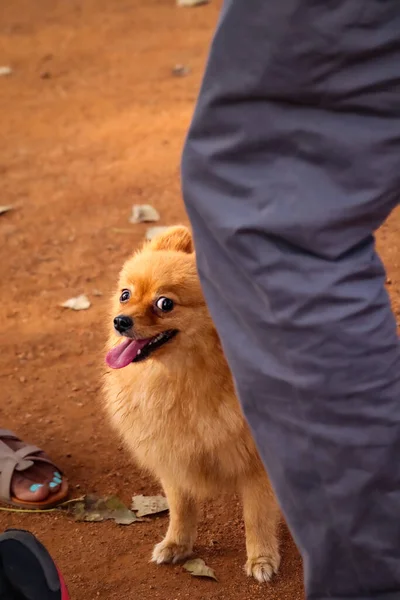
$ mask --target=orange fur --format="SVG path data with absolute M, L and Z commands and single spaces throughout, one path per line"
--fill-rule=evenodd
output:
M 236 397 L 232 379 L 220 342 L 203 297 L 197 273 L 190 232 L 184 227 L 174 227 L 148 244 L 125 263 L 120 275 L 119 287 L 112 306 L 112 317 L 122 312 L 134 319 L 134 335 L 141 339 L 149 338 L 169 329 L 179 329 L 178 335 L 141 362 L 118 370 L 109 369 L 105 381 L 106 406 L 113 423 L 140 465 L 151 471 L 162 483 L 170 508 L 170 522 L 166 538 L 154 548 L 153 560 L 158 563 L 179 561 L 191 555 L 196 535 L 197 501 L 219 493 L 224 489 L 238 492 L 243 498 L 247 553 L 246 572 L 260 581 L 268 581 L 280 564 L 277 533 L 279 510 L 268 479 Z M 156 314 L 152 308 L 158 296 L 166 296 L 175 301 L 175 310 L 164 315 Z M 132 298 L 121 307 L 119 299 L 121 289 L 130 289 Z M 120 339 L 112 329 L 108 344 L 109 349 L 120 343 Z

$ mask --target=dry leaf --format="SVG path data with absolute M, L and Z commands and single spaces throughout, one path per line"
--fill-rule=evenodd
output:
M 177 5 L 181 7 L 190 7 L 199 6 L 201 5 L 208 4 L 210 0 L 177 0 Z
M 156 209 L 150 205 L 134 205 L 132 208 L 132 214 L 130 218 L 130 222 L 133 223 L 152 222 L 156 222 L 160 220 L 160 216 Z
M 205 562 L 201 558 L 198 558 L 187 561 L 183 566 L 192 576 L 199 577 L 205 577 L 213 579 L 218 582 L 218 580 L 215 574 L 214 570 L 207 566 Z
M 129 525 L 139 520 L 135 514 L 125 506 L 125 505 L 118 497 L 114 496 L 104 498 L 93 495 L 88 495 L 75 500 L 69 501 L 60 506 L 59 509 L 72 515 L 76 521 L 97 522 L 108 520 L 114 520 L 117 524 L 124 525 Z
M 189 67 L 182 64 L 176 64 L 172 69 L 172 74 L 177 77 L 182 77 L 186 76 L 190 73 L 190 69 Z
M 0 215 L 8 212 L 12 210 L 13 210 L 14 207 L 11 205 L 4 205 L 0 206 Z
M 136 512 L 137 517 L 142 517 L 144 516 L 156 514 L 167 511 L 169 509 L 168 505 L 167 500 L 164 496 L 147 496 L 140 495 L 132 497 L 132 501 L 131 510 Z
M 157 227 L 152 227 L 147 230 L 146 233 L 145 238 L 147 241 L 151 241 L 154 238 L 163 233 L 169 229 L 169 227 L 165 226 L 155 226 Z
M 0 66 L 0 76 L 6 76 L 11 75 L 13 71 L 11 67 L 7 66 Z
M 90 301 L 89 300 L 86 295 L 82 294 L 80 296 L 68 299 L 67 301 L 60 305 L 62 306 L 62 307 L 71 309 L 77 311 L 84 310 L 88 309 L 91 305 Z

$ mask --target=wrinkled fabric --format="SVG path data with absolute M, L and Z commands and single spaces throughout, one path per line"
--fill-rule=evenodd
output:
M 378 1 L 225 0 L 183 157 L 182 172 L 184 199 L 193 228 L 202 285 L 236 383 L 239 396 L 286 519 L 304 559 L 306 594 L 312 600 L 375 598 L 389 600 L 400 599 L 400 350 L 395 321 L 384 285 L 385 271 L 375 249 L 374 233 L 398 203 L 400 186 L 400 5 L 397 0 Z

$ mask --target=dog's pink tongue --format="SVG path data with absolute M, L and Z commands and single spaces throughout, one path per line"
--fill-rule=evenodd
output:
M 114 369 L 120 369 L 125 367 L 132 363 L 132 362 L 136 357 L 138 353 L 148 342 L 148 340 L 137 340 L 127 339 L 108 352 L 105 359 L 108 366 Z

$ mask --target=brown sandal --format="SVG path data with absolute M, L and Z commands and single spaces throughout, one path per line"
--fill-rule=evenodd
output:
M 37 456 L 44 451 L 35 446 L 26 444 L 10 431 L 0 429 L 0 502 L 20 508 L 31 509 L 35 510 L 52 508 L 65 500 L 68 494 L 68 481 L 62 480 L 60 489 L 57 493 L 51 494 L 44 501 L 36 502 L 22 501 L 11 495 L 11 485 L 13 476 L 15 471 L 20 473 L 28 469 L 38 462 L 52 465 L 55 469 L 57 473 L 63 474 L 54 463 L 49 459 L 43 456 Z M 2 440 L 10 440 L 19 442 L 25 444 L 17 450 L 12 449 Z

